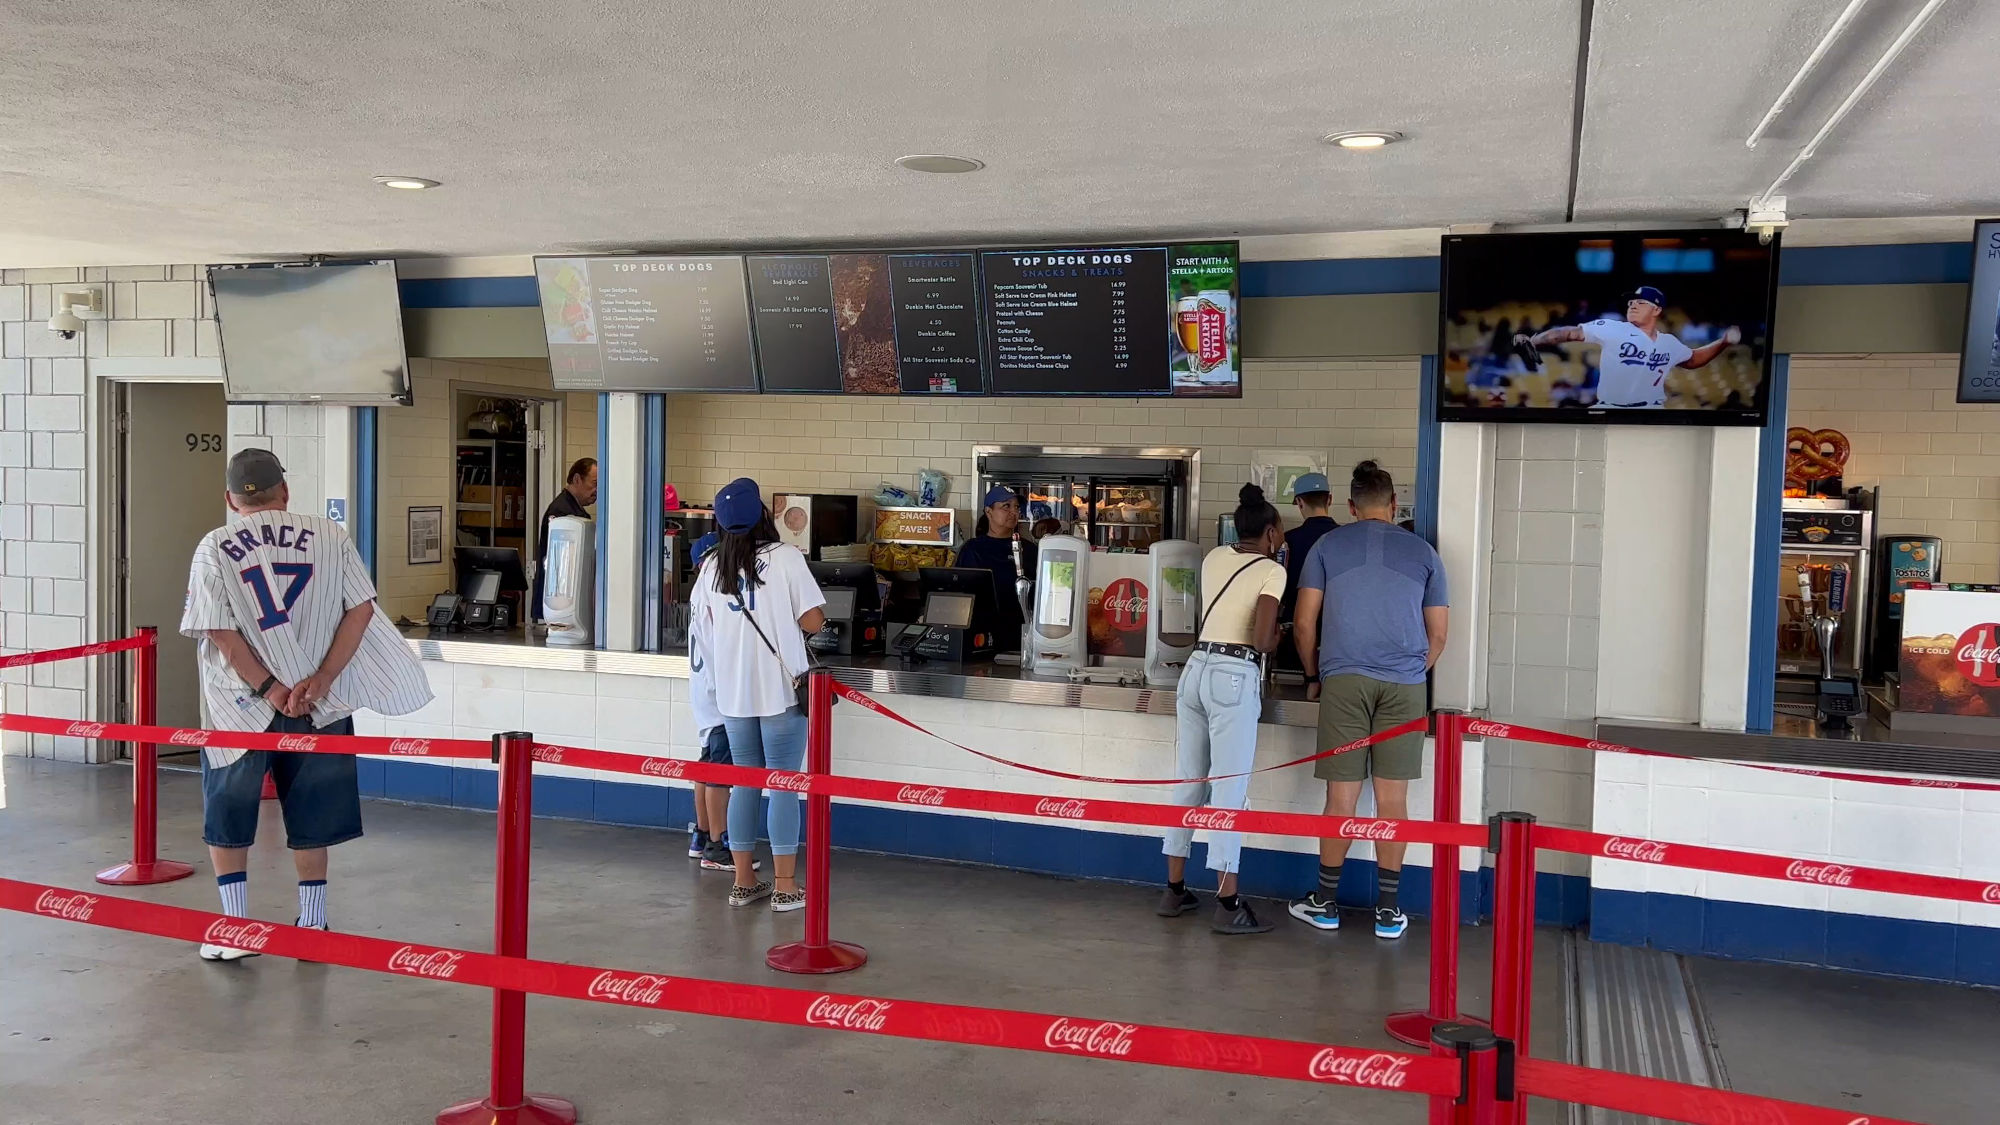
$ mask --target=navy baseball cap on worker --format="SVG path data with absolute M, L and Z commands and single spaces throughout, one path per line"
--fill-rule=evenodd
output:
M 1666 309 L 1666 299 L 1660 289 L 1652 286 L 1639 286 L 1628 296 L 1627 300 L 1642 300 L 1654 304 L 1657 308 Z
M 284 467 L 270 450 L 261 448 L 249 448 L 240 451 L 231 458 L 226 469 L 226 487 L 231 494 L 248 498 L 257 498 L 274 490 L 285 483 Z
M 748 477 L 735 479 L 717 493 L 714 506 L 717 523 L 725 531 L 740 534 L 752 531 L 763 518 L 764 510 L 758 485 Z
M 1330 482 L 1325 474 L 1317 472 L 1308 472 L 1296 478 L 1292 486 L 1293 496 L 1297 496 L 1313 493 L 1331 493 Z
M 989 507 L 1011 501 L 1018 503 L 1019 498 L 1015 492 L 1006 485 L 996 484 L 989 489 L 984 498 L 984 506 Z

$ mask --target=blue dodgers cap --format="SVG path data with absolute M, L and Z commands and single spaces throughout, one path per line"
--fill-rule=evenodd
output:
M 1294 496 L 1311 493 L 1322 492 L 1331 492 L 1331 487 L 1327 475 L 1317 472 L 1308 472 L 1296 478 L 1293 483 L 1292 490 Z
M 984 498 L 983 505 L 989 507 L 1011 501 L 1018 503 L 1019 497 L 1012 489 L 1005 485 L 997 484 L 989 489 Z
M 711 531 L 698 538 L 691 546 L 691 563 L 698 567 L 707 553 L 715 547 L 719 541 L 718 535 Z
M 1649 302 L 1662 309 L 1666 309 L 1666 298 L 1661 290 L 1652 286 L 1640 286 L 1629 295 L 1628 300 L 1641 300 Z
M 757 482 L 746 477 L 733 480 L 717 493 L 714 506 L 717 523 L 723 530 L 739 534 L 753 530 L 763 517 L 763 505 Z

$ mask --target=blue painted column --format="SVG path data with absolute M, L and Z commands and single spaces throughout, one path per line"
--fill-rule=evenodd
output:
M 1789 355 L 1775 356 L 1767 398 L 1767 419 L 1759 435 L 1756 517 L 1752 579 L 1753 583 L 1746 692 L 1746 729 L 1755 732 L 1769 732 L 1773 726 L 1775 694 L 1781 511 L 1785 459 L 1787 451 Z

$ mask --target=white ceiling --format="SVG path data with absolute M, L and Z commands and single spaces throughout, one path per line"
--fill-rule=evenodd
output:
M 669 0 L 322 1 L 313 5 L 191 0 L 156 7 L 109 0 L 14 0 L 0 11 L 0 266 L 81 265 L 360 253 L 449 256 L 598 248 L 1403 230 L 1457 224 L 1563 222 L 1567 210 L 1580 0 L 1271 0 L 1255 5 L 1202 0 L 853 0 L 837 5 Z M 1845 0 L 1595 0 L 1575 217 L 1590 221 L 1721 216 L 1764 188 L 1918 5 L 1916 0 L 1877 0 L 1759 150 L 1741 142 Z M 1794 213 L 1829 218 L 2000 212 L 2000 147 L 1991 143 L 2000 83 L 2000 4 L 1952 0 L 1789 188 Z M 976 155 L 989 167 L 968 177 L 911 174 L 890 163 L 910 151 Z M 1317 143 L 1331 129 L 1399 128 L 1410 140 L 1375 153 L 1348 153 Z M 444 180 L 437 192 L 389 192 L 368 181 L 379 172 Z

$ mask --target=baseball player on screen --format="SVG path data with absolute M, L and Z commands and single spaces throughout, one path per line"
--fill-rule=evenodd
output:
M 1699 369 L 1742 339 L 1740 329 L 1732 325 L 1716 340 L 1693 350 L 1659 326 L 1667 301 L 1660 288 L 1640 285 L 1627 299 L 1625 319 L 1603 318 L 1580 325 L 1556 326 L 1531 336 L 1515 335 L 1515 348 L 1527 357 L 1543 346 L 1579 341 L 1601 347 L 1596 407 L 1602 409 L 1664 409 L 1666 397 L 1665 379 L 1672 368 Z
M 385 714 L 406 714 L 431 701 L 430 685 L 414 655 L 376 603 L 372 578 L 340 523 L 286 510 L 290 497 L 282 466 L 270 450 L 240 450 L 228 463 L 226 500 L 235 518 L 203 538 L 194 552 L 181 633 L 197 640 L 203 711 L 214 729 L 312 735 L 350 735 L 353 711 L 364 706 Z M 246 852 L 255 839 L 263 778 L 267 769 L 273 777 L 298 878 L 299 925 L 326 930 L 327 848 L 362 835 L 355 756 L 348 754 L 203 748 L 204 840 L 208 847 L 226 915 L 247 917 Z M 255 953 L 223 944 L 203 943 L 201 959 L 232 962 Z

